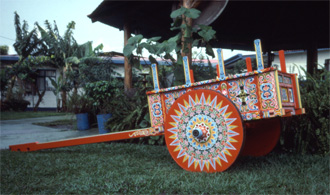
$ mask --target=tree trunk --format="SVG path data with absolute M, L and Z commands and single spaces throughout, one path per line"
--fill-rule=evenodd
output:
M 67 93 L 65 89 L 61 91 L 62 103 L 62 111 L 65 112 L 67 111 L 67 102 L 66 104 L 67 97 Z M 66 78 L 67 64 L 65 64 L 65 67 L 63 69 L 62 75 L 63 73 L 62 80 L 62 84 L 66 84 Z
M 126 93 L 130 93 L 130 92 L 132 88 L 132 67 L 130 63 L 129 65 L 129 61 L 127 57 L 125 55 L 124 60 L 124 67 L 125 71 L 124 80 L 124 88 Z M 126 46 L 127 43 L 129 38 L 131 37 L 131 34 L 129 24 L 127 21 L 124 25 L 124 45 Z
M 185 33 L 183 29 L 182 30 L 182 38 L 181 36 L 182 46 L 181 55 L 183 56 L 187 56 L 188 58 L 189 66 L 191 66 L 192 60 L 192 43 L 186 43 L 186 46 L 185 43 Z M 196 8 L 200 2 L 200 0 L 183 0 L 182 3 L 183 7 L 190 9 L 192 8 Z M 182 17 L 183 17 L 182 24 L 185 24 L 187 21 L 187 25 L 192 27 L 193 22 L 192 18 L 185 18 L 184 14 Z M 185 51 L 186 47 L 188 50 L 189 51 Z M 190 38 L 192 35 L 191 33 Z
M 189 66 L 191 66 L 192 58 L 192 43 L 186 43 L 185 34 L 185 32 L 182 28 L 182 35 L 181 40 L 182 44 L 181 53 L 182 58 L 183 56 L 187 56 L 188 58 Z M 187 20 L 187 25 L 191 26 L 192 24 L 192 19 L 190 18 L 186 18 L 184 16 L 183 17 L 185 18 L 184 20 L 183 19 L 182 24 L 185 24 L 185 20 L 186 19 L 186 22 Z M 188 51 L 185 50 L 188 49 Z
M 64 92 L 63 90 L 61 94 L 62 100 L 62 109 L 60 109 L 64 112 L 68 111 L 67 110 L 67 105 L 66 101 L 67 103 L 66 99 L 67 100 L 66 96 L 67 98 L 67 93 L 64 89 Z
M 12 93 L 15 84 L 16 78 L 16 76 L 13 76 L 11 79 L 10 84 L 7 90 L 6 99 L 7 100 L 11 99 L 13 95 L 13 91 Z
M 41 94 L 40 92 L 37 85 L 34 85 L 35 88 L 38 96 L 38 98 L 37 102 L 34 107 L 33 111 L 36 112 L 37 111 L 39 106 L 42 101 L 46 91 L 46 89 L 44 89 L 44 90 Z

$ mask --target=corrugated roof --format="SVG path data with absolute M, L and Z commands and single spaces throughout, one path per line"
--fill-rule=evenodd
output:
M 19 60 L 19 56 L 17 55 L 0 55 L 0 61 L 18 61 Z

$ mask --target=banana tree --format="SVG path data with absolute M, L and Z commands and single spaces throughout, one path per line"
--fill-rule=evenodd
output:
M 58 80 L 52 79 L 54 78 L 49 78 L 53 87 L 54 87 L 53 92 L 56 97 L 56 101 L 57 107 L 56 111 L 59 112 L 60 110 L 60 93 L 62 89 L 63 85 L 62 81 L 62 77 L 61 75 L 56 79 Z
M 46 55 L 50 56 L 53 61 L 55 66 L 59 69 L 62 76 L 62 83 L 67 84 L 66 74 L 67 70 L 71 69 L 70 64 L 66 59 L 70 57 L 73 57 L 78 48 L 78 45 L 76 41 L 73 36 L 73 31 L 75 28 L 75 22 L 73 21 L 68 24 L 65 32 L 63 36 L 60 35 L 57 25 L 55 21 L 53 26 L 46 20 L 45 22 L 46 30 L 37 23 L 35 24 L 40 32 L 42 39 L 47 47 L 47 53 Z M 61 90 L 62 102 L 62 110 L 66 112 L 66 104 L 67 90 Z
M 8 88 L 7 90 L 6 99 L 11 99 L 12 97 L 12 90 L 19 75 L 25 74 L 29 74 L 23 71 L 31 70 L 31 67 L 21 68 L 22 65 L 23 67 L 23 62 L 28 59 L 29 56 L 36 56 L 44 54 L 46 47 L 43 43 L 38 37 L 37 30 L 35 27 L 30 31 L 29 32 L 29 27 L 27 22 L 24 20 L 22 25 L 20 21 L 20 16 L 15 12 L 14 24 L 16 33 L 16 39 L 14 44 L 13 45 L 16 51 L 19 56 L 19 61 L 15 64 L 15 68 L 11 71 L 11 76 Z M 22 82 L 19 88 L 23 89 Z M 25 64 L 25 66 L 30 66 L 30 64 Z M 21 74 L 20 69 L 24 72 Z
M 92 42 L 87 42 L 81 45 L 78 44 L 73 35 L 73 31 L 75 28 L 75 22 L 71 21 L 67 26 L 67 28 L 62 37 L 60 34 L 55 20 L 53 26 L 46 20 L 45 23 L 46 29 L 42 28 L 37 22 L 36 24 L 41 35 L 42 39 L 47 47 L 47 54 L 54 61 L 54 65 L 60 70 L 61 76 L 61 82 L 63 86 L 70 86 L 70 82 L 73 80 L 67 77 L 72 73 L 72 66 L 79 63 L 81 59 L 85 58 L 94 57 L 102 50 L 103 46 L 102 43 L 93 50 Z M 66 103 L 67 95 L 68 87 L 61 87 L 62 105 L 62 110 L 66 112 Z M 72 86 L 75 88 L 78 86 L 74 85 Z

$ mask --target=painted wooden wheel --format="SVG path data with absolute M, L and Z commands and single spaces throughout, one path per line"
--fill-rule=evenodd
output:
M 242 155 L 251 156 L 262 156 L 266 155 L 272 151 L 274 149 L 280 138 L 281 128 L 281 123 L 280 118 L 270 118 L 272 119 L 259 120 L 248 122 L 245 124 L 246 128 L 246 137 L 245 141 L 244 148 L 242 151 Z
M 173 104 L 166 115 L 165 128 L 165 138 L 168 149 L 172 157 L 176 162 L 180 166 L 185 170 L 199 172 L 220 172 L 225 170 L 231 166 L 235 161 L 239 154 L 244 140 L 244 128 L 240 113 L 234 104 L 227 98 L 216 91 L 200 89 L 190 91 L 179 97 Z

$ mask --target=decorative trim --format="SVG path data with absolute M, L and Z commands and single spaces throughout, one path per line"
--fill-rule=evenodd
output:
M 163 114 L 164 114 L 162 110 L 161 99 L 160 94 L 150 94 L 152 95 L 148 95 L 148 105 L 149 107 L 150 119 L 152 127 L 154 127 L 158 126 L 163 125 L 164 121 Z
M 274 109 L 264 111 L 262 112 L 263 114 L 263 118 L 270 118 L 278 116 L 284 116 L 285 114 L 285 109 L 281 108 L 283 109 L 272 110 Z
M 221 48 L 219 49 L 217 49 L 218 63 L 220 78 L 221 82 L 222 81 L 226 79 L 225 70 L 224 62 L 223 57 L 223 52 Z
M 275 83 L 275 76 L 274 72 L 269 72 L 265 73 L 258 75 L 258 79 L 260 87 L 260 99 L 261 105 L 260 110 L 265 111 L 265 110 L 269 110 L 280 109 L 278 104 L 278 100 L 276 88 Z
M 282 101 L 286 103 L 290 101 L 289 100 L 287 88 L 285 88 L 281 87 L 281 99 L 284 100 Z
M 278 103 L 280 110 L 282 107 L 282 102 L 280 94 L 280 83 L 279 85 L 280 81 L 280 78 L 283 78 L 281 74 L 280 76 L 278 73 L 278 70 L 276 70 L 275 73 L 275 78 L 276 88 L 278 96 L 277 95 L 278 99 Z
M 301 98 L 300 94 L 300 90 L 299 81 L 297 76 L 295 76 L 296 84 L 296 89 L 298 98 L 299 108 L 302 108 Z
M 261 119 L 260 112 L 258 111 L 256 112 L 251 112 L 245 113 L 241 113 L 242 117 L 243 120 L 246 121 L 252 120 Z
M 190 77 L 191 79 L 189 64 L 188 58 L 189 57 L 185 56 L 183 58 L 184 71 L 186 84 L 187 87 L 191 86 L 191 81 Z
M 154 90 L 158 92 L 159 92 L 159 85 L 158 74 L 157 65 L 155 64 L 153 64 L 151 65 L 152 69 L 152 74 L 153 78 Z
M 256 39 L 254 42 L 255 50 L 256 52 L 257 66 L 259 72 L 261 70 L 264 69 L 264 65 L 262 52 L 261 43 L 260 39 Z
M 238 74 L 234 75 L 229 75 L 225 77 L 225 80 L 237 79 L 237 78 L 250 76 L 255 75 L 257 75 L 261 73 L 269 72 L 277 69 L 273 67 L 271 67 L 259 71 L 255 71 L 251 72 Z M 177 86 L 166 88 L 159 89 L 159 91 L 154 90 L 146 92 L 147 95 L 151 94 L 167 92 L 180 89 L 184 89 L 188 87 L 185 85 L 180 85 L 178 86 Z M 192 87 L 206 84 L 210 84 L 215 83 L 221 81 L 220 78 L 216 78 L 216 79 L 207 80 L 193 83 L 191 85 Z
M 164 130 L 163 126 L 157 126 L 159 127 L 154 127 L 153 129 L 153 127 L 145 129 L 137 130 L 131 134 L 129 134 L 130 139 L 131 138 L 135 137 L 148 136 L 155 136 L 160 134 L 158 133 L 163 133 L 164 131 Z

